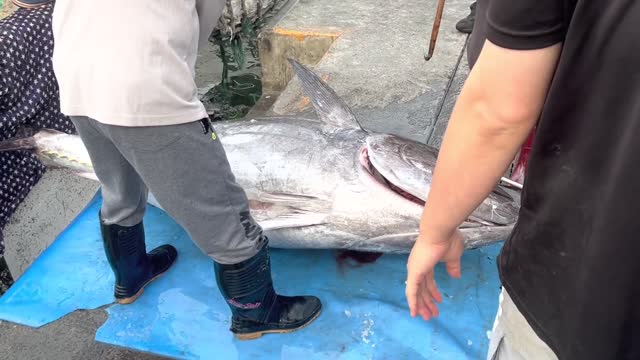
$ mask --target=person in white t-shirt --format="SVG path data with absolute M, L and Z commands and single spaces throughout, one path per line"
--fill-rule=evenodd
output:
M 267 238 L 251 216 L 245 192 L 236 182 L 221 143 L 216 137 L 203 104 L 199 101 L 194 77 L 197 49 L 206 43 L 223 10 L 224 2 L 220 0 L 157 1 L 151 0 L 97 2 L 82 0 L 57 0 L 53 16 L 54 48 L 53 63 L 60 90 L 61 111 L 70 117 L 90 154 L 95 172 L 101 182 L 103 201 L 99 216 L 106 255 L 115 275 L 115 297 L 118 303 L 126 304 L 135 301 L 147 284 L 169 269 L 178 256 L 172 245 L 163 245 L 146 254 L 143 221 L 149 188 L 164 209 L 181 225 L 200 248 L 214 260 L 216 281 L 232 312 L 231 331 L 242 339 L 254 339 L 266 333 L 289 332 L 307 325 L 319 315 L 322 305 L 318 298 L 310 296 L 287 297 L 276 294 L 272 284 Z

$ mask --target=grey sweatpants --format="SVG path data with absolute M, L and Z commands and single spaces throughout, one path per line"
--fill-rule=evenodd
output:
M 250 258 L 262 248 L 264 240 L 260 226 L 251 217 L 245 192 L 236 182 L 222 145 L 212 129 L 205 134 L 203 123 L 199 121 L 179 125 L 144 127 L 123 127 L 103 124 L 86 117 L 70 117 L 88 151 L 96 174 L 102 185 L 103 204 L 101 210 L 101 219 L 107 224 L 117 224 L 123 226 L 132 226 L 143 220 L 149 188 L 159 203 L 176 222 L 180 224 L 203 252 L 221 264 L 234 264 Z

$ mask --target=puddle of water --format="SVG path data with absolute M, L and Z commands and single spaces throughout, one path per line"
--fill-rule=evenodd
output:
M 210 40 L 211 46 L 203 61 L 209 61 L 212 68 L 218 69 L 219 73 L 210 77 L 217 77 L 216 81 L 200 78 L 200 83 L 206 83 L 207 85 L 200 84 L 201 90 L 201 100 L 210 114 L 216 113 L 211 120 L 229 120 L 243 118 L 259 100 L 262 94 L 261 67 L 258 46 L 258 34 L 273 17 L 286 5 L 287 1 L 281 1 L 255 23 L 245 21 L 233 39 L 219 33 L 212 35 Z M 206 59 L 207 55 L 216 59 Z
M 219 35 L 213 36 L 212 41 L 217 59 L 221 66 L 221 76 L 219 83 L 210 88 L 203 94 L 201 99 L 210 114 L 215 113 L 215 120 L 220 119 L 229 120 L 243 118 L 262 96 L 261 69 L 259 57 L 257 35 L 259 27 L 245 25 L 240 33 L 234 39 L 224 38 Z

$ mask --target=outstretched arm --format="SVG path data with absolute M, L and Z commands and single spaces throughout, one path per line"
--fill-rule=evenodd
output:
M 478 60 L 470 74 L 457 101 L 444 138 L 433 177 L 432 184 L 420 224 L 420 234 L 409 258 L 406 294 L 412 316 L 421 315 L 426 319 L 439 314 L 433 300 L 442 301 L 433 278 L 433 268 L 440 261 L 446 262 L 449 274 L 454 277 L 460 277 L 460 257 L 463 251 L 462 237 L 457 228 L 492 191 L 538 119 L 540 115 L 559 57 L 561 45 L 557 44 L 540 49 L 530 50 L 515 50 L 507 49 L 486 41 Z

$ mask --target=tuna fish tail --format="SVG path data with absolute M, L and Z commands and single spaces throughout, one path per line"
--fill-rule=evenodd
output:
M 12 151 L 19 150 L 32 150 L 36 149 L 37 145 L 34 137 L 28 137 L 26 138 L 11 139 L 4 141 L 0 142 L 0 152 Z

